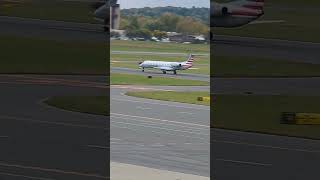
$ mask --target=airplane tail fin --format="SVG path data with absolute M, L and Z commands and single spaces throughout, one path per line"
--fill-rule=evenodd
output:
M 253 16 L 254 16 L 258 17 L 264 14 L 264 7 L 265 3 L 264 0 L 238 0 L 228 3 L 231 5 L 237 6 L 245 9 L 240 9 L 237 11 L 234 12 L 231 14 L 236 15 Z M 232 14 L 234 13 L 236 14 Z
M 191 53 L 188 57 L 187 61 L 186 61 L 183 63 L 191 67 L 193 64 L 194 59 L 194 55 L 192 54 Z
M 256 10 L 263 10 L 265 2 L 264 4 L 264 0 L 242 0 L 242 4 L 243 2 L 242 7 L 243 7 Z

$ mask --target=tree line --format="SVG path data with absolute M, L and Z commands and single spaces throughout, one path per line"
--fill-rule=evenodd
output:
M 183 13 L 164 12 L 156 16 L 154 15 L 158 13 L 147 11 L 141 11 L 144 9 L 156 9 L 154 8 L 141 8 L 139 9 L 134 9 L 134 13 L 130 14 L 125 10 L 126 14 L 121 12 L 121 16 L 120 29 L 126 30 L 126 33 L 129 38 L 134 37 L 139 37 L 149 39 L 153 36 L 157 37 L 159 39 L 166 37 L 166 32 L 176 32 L 181 33 L 187 35 L 203 35 L 207 36 L 209 33 L 209 26 L 202 20 L 198 18 L 192 17 L 188 15 L 180 15 Z M 186 8 L 176 8 L 179 9 L 188 9 Z M 193 9 L 198 9 L 196 8 L 190 8 Z
M 167 12 L 178 15 L 179 16 L 189 16 L 194 18 L 197 20 L 202 21 L 202 23 L 209 25 L 209 19 L 210 9 L 208 8 L 197 8 L 195 7 L 191 8 L 177 7 L 173 7 L 170 6 L 166 7 L 159 7 L 149 8 L 151 7 L 140 8 L 122 9 L 120 13 L 124 16 L 136 16 L 153 17 L 158 17 Z

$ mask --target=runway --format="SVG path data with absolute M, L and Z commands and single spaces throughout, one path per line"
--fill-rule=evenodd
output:
M 108 167 L 106 163 L 107 155 L 106 150 L 97 149 L 91 146 L 98 144 L 102 146 L 107 146 L 107 125 L 108 121 L 106 117 L 64 111 L 44 105 L 42 101 L 51 96 L 90 95 L 106 95 L 105 89 L 97 88 L 92 84 L 70 80 L 39 76 L 33 77 L 9 75 L 1 75 L 0 80 L 1 105 L 0 114 L 1 123 L 0 128 L 0 179 L 4 179 L 8 180 L 15 179 L 73 179 L 77 180 L 98 179 L 106 179 Z
M 4 168 L 0 169 L 0 177 L 13 178 L 17 176 L 31 177 L 35 179 L 56 177 L 62 179 L 89 179 L 102 179 L 106 172 L 107 138 L 107 128 L 108 118 L 103 116 L 97 116 L 66 111 L 50 107 L 41 102 L 51 96 L 90 95 L 104 95 L 107 87 L 101 81 L 104 77 L 84 76 L 54 76 L 20 75 L 1 75 L 0 80 L 2 103 L 8 105 L 1 109 L 1 134 L 0 166 Z M 111 125 L 111 161 L 133 164 L 196 175 L 209 176 L 209 107 L 184 104 L 159 102 L 151 100 L 139 100 L 122 95 L 121 93 L 131 88 L 138 90 L 162 89 L 181 90 L 209 90 L 209 87 L 141 87 L 115 86 L 115 90 L 111 89 L 112 104 Z M 151 111 L 141 114 L 147 104 L 159 107 L 161 111 L 168 111 L 168 116 L 160 116 Z M 175 110 L 181 111 L 179 115 L 187 120 L 176 121 Z M 15 156 L 9 155 L 14 152 Z M 197 118 L 198 123 L 194 122 Z M 203 119 L 199 120 L 202 115 Z M 170 110 L 166 110 L 169 106 Z
M 214 129 L 211 132 L 211 167 L 213 179 L 222 180 L 244 179 L 249 180 L 267 180 L 274 179 L 278 180 L 285 179 L 292 179 L 296 180 L 301 179 L 306 179 L 315 180 L 319 178 L 318 169 L 318 164 L 320 160 L 320 141 L 310 140 L 297 138 L 251 133 Z
M 209 107 L 189 104 L 148 100 L 124 96 L 124 92 L 131 89 L 136 90 L 168 89 L 172 87 L 148 87 L 114 86 L 111 90 L 111 161 L 126 163 L 205 176 L 210 176 L 210 163 L 214 180 L 255 179 L 318 179 L 318 163 L 320 159 L 320 141 L 261 134 L 240 132 L 216 129 L 209 130 Z M 104 77 L 88 76 L 38 76 L 16 75 L 0 75 L 0 88 L 2 107 L 0 111 L 1 122 L 0 127 L 0 177 L 7 180 L 16 179 L 105 179 L 106 173 L 107 130 L 106 126 L 108 122 L 106 117 L 64 111 L 46 106 L 41 101 L 50 96 L 75 95 L 105 95 Z M 234 56 L 242 56 L 265 57 L 314 63 L 319 63 L 318 48 L 320 44 L 289 41 L 259 39 L 243 37 L 220 36 L 213 49 L 217 55 L 228 55 L 231 51 Z M 105 34 L 100 31 L 101 25 L 19 18 L 1 17 L 0 22 L 1 26 L 0 34 L 27 37 L 46 38 L 56 40 L 64 40 L 96 42 L 106 42 Z M 261 94 L 318 95 L 320 85 L 319 78 L 215 78 L 212 82 L 212 92 L 230 94 L 244 94 L 248 93 Z M 199 80 L 209 81 L 209 76 L 180 74 L 174 77 Z M 128 69 L 117 69 L 113 68 L 111 72 L 123 72 L 135 74 L 141 74 L 141 72 Z M 187 87 L 192 90 L 208 90 L 210 87 Z M 176 90 L 186 90 L 186 87 L 173 87 Z M 151 75 L 164 76 L 156 72 Z M 211 143 L 209 148 L 210 135 L 211 133 Z
M 210 167 L 209 164 L 210 150 L 209 146 L 210 134 L 209 125 L 210 117 L 210 108 L 206 106 L 192 105 L 180 103 L 158 101 L 125 96 L 122 94 L 126 91 L 131 90 L 148 90 L 148 86 L 143 89 L 138 87 L 126 86 L 122 88 L 120 87 L 111 87 L 111 160 L 115 161 L 140 165 L 154 168 L 174 171 L 204 176 L 209 176 Z M 175 89 L 180 91 L 187 90 L 199 90 L 203 89 L 202 87 L 196 88 L 181 87 Z M 157 89 L 164 89 L 166 87 L 158 87 Z
M 145 70 L 145 72 L 143 72 L 139 69 L 124 68 L 118 67 L 112 67 L 111 69 L 111 73 L 117 73 L 132 74 L 148 76 L 149 75 L 160 77 L 166 77 L 182 79 L 194 80 L 205 81 L 209 82 L 210 80 L 210 79 L 209 75 L 195 74 L 183 73 L 182 74 L 180 70 L 177 75 L 172 74 L 171 75 L 169 71 L 167 74 L 163 74 L 161 71 L 157 70 Z
M 215 41 L 212 42 L 213 44 L 211 52 L 215 55 L 225 55 L 229 56 L 231 51 L 233 56 L 258 57 L 270 58 L 277 60 L 287 60 L 292 61 L 318 64 L 320 57 L 318 50 L 320 46 L 320 43 L 303 42 L 271 39 L 231 36 L 219 35 L 215 35 Z M 14 17 L 0 16 L 0 23 L 1 25 L 0 34 L 33 38 L 42 38 L 56 40 L 84 41 L 91 42 L 98 42 L 100 43 L 107 42 L 106 35 L 102 30 L 103 29 L 101 24 L 78 23 L 70 22 L 24 18 Z M 150 54 L 150 52 L 129 52 L 115 51 L 112 53 L 131 53 L 145 55 L 146 53 Z M 161 55 L 169 55 L 171 54 L 163 51 Z M 171 55 L 184 55 L 178 52 Z M 199 54 L 203 56 L 208 54 Z
M 320 47 L 320 43 L 305 42 L 284 40 L 273 39 L 257 38 L 245 37 L 231 36 L 219 35 L 215 35 L 215 40 L 211 43 L 213 44 L 211 52 L 213 55 L 213 60 L 215 55 L 237 56 L 252 57 L 262 57 L 265 59 L 283 60 L 290 61 L 306 63 L 319 64 L 320 62 L 320 56 L 318 52 Z M 217 62 L 220 59 L 216 59 Z
M 210 115 L 210 108 L 206 106 L 143 99 L 125 96 L 124 92 L 130 90 L 184 90 L 197 91 L 210 89 L 207 87 L 125 86 L 120 85 L 111 87 L 111 161 L 125 163 L 204 176 L 210 176 L 209 164 L 211 163 L 214 179 L 231 179 L 242 177 L 246 179 L 273 179 L 305 176 L 308 172 L 308 179 L 315 179 L 317 165 L 320 155 L 320 141 L 293 138 L 215 129 L 211 130 L 211 144 L 212 162 L 209 161 L 210 153 L 209 145 L 210 137 L 209 123 Z M 102 84 L 103 77 L 85 76 L 58 76 L 2 75 L 0 79 L 2 103 L 7 105 L 1 109 L 1 128 L 0 141 L 1 145 L 0 156 L 1 176 L 10 178 L 10 174 L 16 174 L 34 177 L 55 177 L 73 179 L 88 179 L 88 174 L 97 179 L 106 172 L 101 168 L 106 166 L 103 158 L 106 154 L 106 117 L 75 113 L 60 110 L 43 105 L 39 102 L 48 96 L 104 94 L 106 89 Z M 12 100 L 17 100 L 21 103 L 12 103 Z M 101 162 L 100 168 L 96 165 Z
M 319 96 L 320 88 L 320 77 L 315 77 L 313 78 L 212 78 L 212 81 L 213 85 L 211 91 L 212 93 L 221 94 L 244 94 L 265 95 L 282 95 L 305 96 Z

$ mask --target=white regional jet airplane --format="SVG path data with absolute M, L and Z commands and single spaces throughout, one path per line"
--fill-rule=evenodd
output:
M 149 61 L 151 60 L 144 61 L 139 63 L 139 68 L 142 68 L 142 72 L 144 72 L 145 68 L 153 68 L 161 70 L 164 73 L 162 74 L 166 74 L 167 71 L 173 71 L 175 75 L 177 72 L 175 71 L 180 70 L 185 70 L 191 68 L 193 63 L 194 57 L 194 55 L 190 54 L 188 57 L 187 61 L 181 62 L 175 62 L 157 61 Z

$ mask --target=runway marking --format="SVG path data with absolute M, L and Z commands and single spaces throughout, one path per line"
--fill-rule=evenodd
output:
M 110 142 L 110 144 L 121 144 L 121 142 Z
M 41 177 L 29 176 L 17 174 L 6 173 L 0 172 L 0 175 L 11 176 L 17 177 L 21 177 L 30 179 L 34 180 L 32 179 L 37 180 L 54 180 L 56 179 L 46 178 Z
M 209 141 L 209 139 L 193 136 L 191 136 L 180 134 L 175 134 L 167 132 L 161 131 L 162 132 L 156 131 L 152 131 L 150 132 L 162 135 L 165 134 L 163 135 L 168 135 L 177 136 L 177 135 L 182 137 L 189 138 L 197 139 L 205 141 L 206 142 L 202 142 L 202 143 L 207 144 L 211 143 Z M 117 128 L 127 129 L 133 131 L 142 133 L 141 132 L 141 130 L 135 129 L 131 127 L 130 128 L 126 126 L 120 126 L 113 124 L 109 125 Z
M 139 106 L 135 107 L 138 109 L 145 110 L 151 110 L 153 108 L 147 108 Z
M 164 147 L 165 145 L 158 143 L 154 143 L 156 144 L 152 144 L 149 146 L 154 147 Z
M 165 122 L 177 124 L 188 125 L 202 127 L 209 128 L 209 125 L 205 125 L 192 123 L 183 122 L 175 121 L 160 119 L 155 118 L 147 117 L 138 116 L 130 115 L 115 113 L 110 113 L 110 115 L 123 116 L 125 117 L 138 118 L 153 120 L 163 122 Z
M 70 25 L 70 24 L 75 25 L 86 25 L 90 26 L 103 27 L 102 25 L 90 23 L 78 22 L 74 22 L 58 20 L 49 20 L 34 18 L 15 17 L 11 16 L 7 16 L 3 15 L 4 16 L 0 16 L 0 18 L 4 18 L 12 20 L 29 21 L 38 22 L 55 23 L 61 23 L 65 24 L 66 23 Z
M 177 145 L 177 143 L 167 143 L 167 145 Z
M 185 112 L 179 112 L 177 113 L 184 114 L 193 115 L 195 113 Z
M 210 111 L 210 107 L 206 108 L 202 108 L 198 107 L 203 105 L 184 106 L 180 105 L 176 105 L 161 103 L 152 102 L 144 101 L 130 100 L 126 99 L 112 98 L 111 98 L 112 100 L 117 101 L 123 101 L 130 102 L 141 103 L 148 104 L 159 105 L 171 107 L 183 108 L 190 109 L 203 110 Z M 177 101 L 176 103 L 178 103 Z
M 163 91 L 174 91 L 172 90 L 160 88 L 156 88 L 146 87 L 134 85 L 111 85 L 111 88 L 126 89 L 142 90 L 148 90 Z M 123 95 L 125 95 L 125 93 L 120 93 Z
M 110 140 L 120 141 L 121 139 L 114 138 L 110 138 Z
M 131 123 L 121 122 L 114 122 L 112 123 L 123 124 L 135 126 L 137 126 L 151 128 L 164 130 L 171 131 L 186 133 L 200 135 L 204 136 L 208 136 L 209 138 L 210 134 L 208 134 L 198 133 L 190 131 L 178 130 L 167 128 L 163 128 L 154 126 L 142 125 L 135 124 Z
M 228 35 L 228 37 L 230 37 L 235 38 L 233 37 L 240 38 L 244 38 L 252 40 L 265 40 L 282 42 L 293 43 L 297 43 L 302 44 L 300 43 L 307 44 L 316 45 L 320 45 L 320 43 L 307 41 L 301 41 L 289 40 L 279 39 L 269 38 L 253 37 L 238 36 L 234 35 Z
M 75 84 L 59 83 L 52 83 L 36 82 L 35 81 L 33 82 L 22 81 L 18 82 L 7 82 L 4 81 L 0 82 L 2 84 L 9 84 L 26 85 L 45 85 L 47 86 L 52 85 L 63 86 L 76 87 L 80 87 L 97 88 L 101 88 L 106 89 L 109 87 L 101 85 L 96 85 L 80 84 Z
M 110 118 L 114 117 L 115 118 L 126 120 L 139 122 L 144 123 L 146 123 L 150 125 L 168 125 L 178 127 L 186 128 L 194 130 L 205 130 L 209 131 L 210 130 L 209 127 L 203 128 L 205 127 L 192 127 L 189 125 L 184 125 L 176 124 L 165 122 L 160 122 L 149 120 L 150 119 L 146 120 L 134 119 L 133 117 L 129 117 L 115 116 L 111 115 Z
M 244 164 L 250 165 L 261 166 L 272 166 L 272 164 L 262 163 L 256 162 L 242 161 L 238 160 L 234 160 L 224 159 L 218 158 L 214 160 L 220 161 L 233 163 Z
M 12 167 L 22 169 L 38 170 L 41 171 L 54 173 L 67 174 L 79 176 L 91 177 L 103 179 L 107 179 L 107 177 L 95 174 L 85 173 L 78 172 L 72 171 L 67 171 L 59 169 L 52 169 L 39 167 L 33 166 L 28 166 L 16 164 L 10 164 L 3 162 L 0 161 L 0 166 L 8 167 Z
M 320 153 L 320 151 L 318 150 L 313 150 L 299 149 L 291 148 L 287 148 L 276 146 L 265 145 L 249 143 L 245 142 L 240 142 L 226 141 L 216 140 L 212 139 L 211 141 L 221 143 L 231 144 L 242 145 L 257 147 L 266 148 L 275 149 L 291 151 L 303 152 L 312 153 Z
M 31 122 L 35 123 L 50 124 L 58 125 L 62 126 L 66 126 L 82 128 L 98 129 L 102 129 L 107 130 L 107 128 L 100 127 L 96 126 L 80 125 L 73 124 L 67 123 L 57 122 L 53 122 L 40 120 L 36 120 L 28 118 L 17 117 L 9 116 L 0 116 L 0 119 L 8 119 L 20 121 Z
M 69 86 L 84 87 L 103 88 L 107 88 L 107 84 L 106 83 L 98 82 L 94 82 L 79 80 L 65 79 L 50 77 L 46 78 L 42 77 L 38 77 L 21 75 L 1 75 L 7 77 L 24 78 L 22 79 L 15 79 L 16 82 L 8 81 L 10 82 L 2 82 L 0 83 L 11 84 L 28 84 L 35 85 L 33 84 L 48 85 L 52 85 L 50 84 L 57 85 Z

